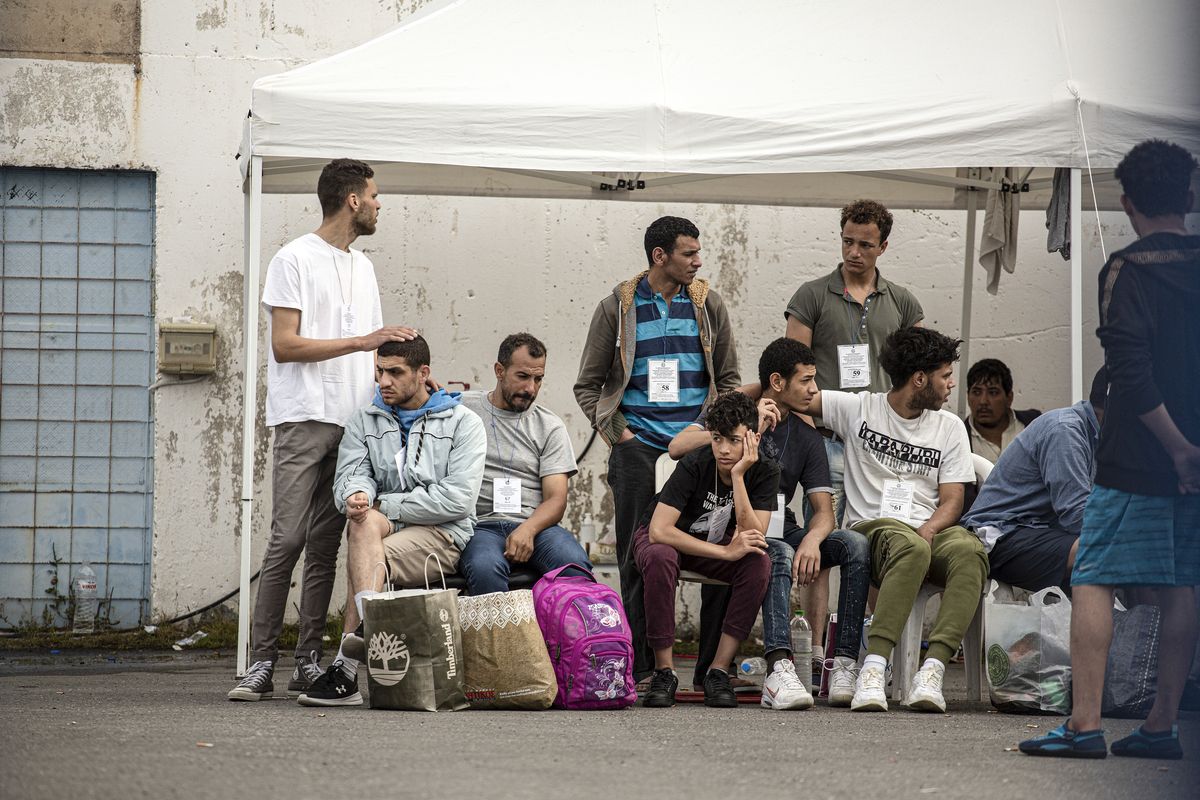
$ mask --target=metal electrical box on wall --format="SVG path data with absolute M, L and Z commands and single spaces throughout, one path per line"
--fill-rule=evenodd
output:
M 210 324 L 184 323 L 159 323 L 158 372 L 165 374 L 212 374 L 215 370 L 215 326 Z

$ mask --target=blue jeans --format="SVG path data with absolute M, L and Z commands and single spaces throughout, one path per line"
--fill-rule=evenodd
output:
M 860 635 L 870 583 L 870 551 L 866 536 L 851 530 L 836 529 L 820 545 L 820 570 L 837 566 L 841 568 L 838 614 L 838 636 L 834 646 L 834 655 L 858 659 Z M 772 560 L 772 577 L 763 606 L 764 653 L 776 648 L 791 648 L 789 623 L 790 619 L 791 566 L 795 551 L 807 532 L 797 527 L 789 527 L 785 532 L 785 540 L 768 540 L 768 550 Z
M 833 503 L 835 519 L 835 525 L 842 526 L 845 512 L 844 477 L 844 442 L 840 439 L 825 439 L 825 447 L 833 491 Z
M 866 537 L 855 531 L 837 528 L 820 545 L 820 569 L 841 566 L 837 640 L 834 644 L 834 655 L 857 659 L 866 604 L 870 583 L 870 550 Z M 790 628 L 790 595 L 792 587 L 791 569 L 795 550 L 807 532 L 794 525 L 786 525 L 784 540 L 768 539 L 768 554 L 771 560 L 771 577 L 762 607 L 764 654 L 780 648 L 791 651 Z M 702 676 L 711 664 L 719 640 L 720 626 L 728 600 L 728 587 L 706 585 L 701 588 L 701 628 L 696 674 Z
M 459 567 L 468 582 L 471 595 L 508 591 L 508 582 L 512 564 L 503 556 L 508 535 L 519 526 L 521 522 L 510 520 L 482 520 L 477 523 L 472 537 L 463 552 Z M 572 533 L 559 526 L 555 525 L 541 531 L 534 539 L 534 550 L 525 566 L 541 575 L 568 564 L 577 563 L 591 570 L 591 565 L 583 549 Z

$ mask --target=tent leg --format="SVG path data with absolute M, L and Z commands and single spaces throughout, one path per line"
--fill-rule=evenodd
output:
M 1083 327 L 1084 323 L 1082 309 L 1083 274 L 1082 267 L 1083 244 L 1082 233 L 1082 200 L 1081 169 L 1072 168 L 1070 175 L 1070 230 L 1071 254 L 1070 331 L 1071 395 L 1072 405 L 1084 399 L 1083 390 Z
M 258 296 L 259 284 L 262 189 L 262 157 L 252 155 L 250 159 L 249 190 L 245 197 L 244 216 L 244 294 L 243 305 L 244 372 L 242 452 L 241 536 L 238 608 L 238 639 L 236 668 L 238 677 L 244 676 L 248 666 L 248 650 L 250 630 L 250 579 L 254 484 L 254 446 L 256 435 L 256 410 L 258 326 L 259 316 Z
M 965 371 L 970 365 L 970 351 L 972 319 L 973 283 L 978 191 L 968 188 L 967 193 L 967 224 L 965 242 L 961 324 L 960 333 L 963 343 L 961 348 L 959 381 L 957 403 L 959 417 L 966 416 L 968 387 L 965 386 Z

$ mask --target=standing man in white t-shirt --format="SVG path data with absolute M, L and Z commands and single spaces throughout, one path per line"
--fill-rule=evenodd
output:
M 262 303 L 269 314 L 269 347 L 266 422 L 273 430 L 273 501 L 271 534 L 263 557 L 251 633 L 251 666 L 239 685 L 228 693 L 229 700 L 255 701 L 272 696 L 272 677 L 293 570 L 302 551 L 306 556 L 301 588 L 299 630 L 294 670 L 287 688 L 290 695 L 303 693 L 321 675 L 320 660 L 325 623 L 335 577 L 335 564 L 346 519 L 335 508 L 332 487 L 343 425 L 353 412 L 371 402 L 374 390 L 373 352 L 384 342 L 411 340 L 418 332 L 405 326 L 382 326 L 381 302 L 373 266 L 366 254 L 349 248 L 358 236 L 374 234 L 381 205 L 371 166 L 361 161 L 338 158 L 324 167 L 316 188 L 324 216 L 320 228 L 285 245 L 268 265 Z
M 953 369 L 961 342 L 929 329 L 912 327 L 895 331 L 887 337 L 879 359 L 891 382 L 891 391 L 852 393 L 828 390 L 820 392 L 809 408 L 845 442 L 845 526 L 866 536 L 870 547 L 872 580 L 880 589 L 869 634 L 867 655 L 856 683 L 851 709 L 859 711 L 887 711 L 885 671 L 888 657 L 898 642 L 922 583 L 927 580 L 946 588 L 930 635 L 926 660 L 915 675 L 905 704 L 912 710 L 945 712 L 945 703 L 941 688 L 946 664 L 957 650 L 977 607 L 988 570 L 987 556 L 978 538 L 957 524 L 962 511 L 964 485 L 975 480 L 968 437 L 961 421 L 944 407 L 954 386 Z M 853 660 L 835 657 L 834 671 L 854 668 Z

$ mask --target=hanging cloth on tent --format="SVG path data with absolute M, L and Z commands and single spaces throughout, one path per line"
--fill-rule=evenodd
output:
M 1054 173 L 1051 196 L 1046 212 L 1046 226 L 1048 230 L 1047 252 L 1060 252 L 1064 260 L 1070 260 L 1071 245 L 1070 232 L 1070 170 L 1063 168 L 1056 168 Z
M 993 189 L 988 192 L 980 251 L 979 264 L 988 271 L 987 292 L 996 295 L 1002 269 L 1010 274 L 1014 273 L 1017 253 L 1017 239 L 1020 209 L 1019 176 L 1016 169 L 991 169 L 989 179 L 1002 181 L 1002 189 Z

